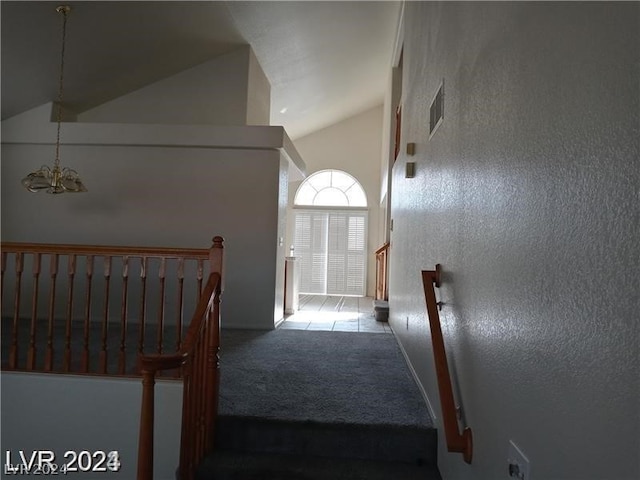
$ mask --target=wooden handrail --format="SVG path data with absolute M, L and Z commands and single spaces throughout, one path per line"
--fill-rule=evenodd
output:
M 118 257 L 122 256 L 137 257 L 192 258 L 196 258 L 205 260 L 209 258 L 209 249 L 203 248 L 175 248 L 153 247 L 125 246 L 86 245 L 74 244 L 56 244 L 34 243 L 8 242 L 1 242 L 2 252 L 15 252 L 48 254 L 71 255 L 86 256 L 90 255 L 97 256 L 113 256 Z
M 182 368 L 183 397 L 179 476 L 183 480 L 192 480 L 196 468 L 206 453 L 213 449 L 214 431 L 218 405 L 219 377 L 220 317 L 219 305 L 222 288 L 222 275 L 223 241 L 222 237 L 215 237 L 209 256 L 211 271 L 186 334 L 185 339 L 179 351 L 173 354 L 161 354 L 141 355 L 139 359 L 143 384 L 138 459 L 138 480 L 153 480 L 154 387 L 156 374 L 163 370 Z
M 388 252 L 390 245 L 389 241 L 375 251 L 376 261 L 376 293 L 375 300 L 388 300 Z
M 444 343 L 438 311 L 439 305 L 436 299 L 434 286 L 440 288 L 441 266 L 437 264 L 435 270 L 422 271 L 423 284 L 431 334 L 436 373 L 440 399 L 447 446 L 448 452 L 461 452 L 466 463 L 471 463 L 473 449 L 472 432 L 469 427 L 465 427 L 461 435 L 459 432 L 455 404 Z

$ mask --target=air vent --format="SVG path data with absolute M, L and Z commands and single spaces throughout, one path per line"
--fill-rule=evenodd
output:
M 430 109 L 430 137 L 434 134 L 438 126 L 442 123 L 443 119 L 444 109 L 444 80 L 440 85 L 436 94 L 431 104 Z

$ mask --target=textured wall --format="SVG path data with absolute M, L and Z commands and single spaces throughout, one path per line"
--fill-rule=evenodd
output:
M 446 453 L 441 434 L 440 469 L 447 480 L 493 480 L 505 478 L 508 441 L 512 438 L 530 458 L 533 480 L 616 480 L 640 478 L 639 309 L 640 244 L 639 51 L 639 4 L 635 3 L 456 3 L 406 2 L 405 10 L 403 142 L 416 142 L 416 178 L 404 179 L 405 155 L 395 165 L 392 184 L 391 323 L 440 417 L 420 272 L 442 262 L 445 283 L 438 293 L 446 305 L 441 313 L 451 369 L 467 423 L 474 429 L 475 455 L 472 466 L 465 465 L 460 455 Z M 444 123 L 429 140 L 429 105 L 443 78 L 445 87 Z

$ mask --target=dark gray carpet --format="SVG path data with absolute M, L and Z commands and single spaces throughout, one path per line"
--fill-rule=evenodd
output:
M 437 436 L 425 404 L 393 335 L 280 329 L 270 331 L 222 330 L 220 415 L 216 426 L 216 449 L 199 465 L 196 480 L 441 480 L 437 467 Z
M 221 342 L 221 384 L 219 416 L 216 431 L 216 451 L 201 464 L 196 478 L 204 480 L 343 480 L 404 479 L 440 480 L 436 465 L 437 453 L 437 435 L 425 404 L 393 335 L 362 333 L 290 330 L 281 329 L 273 331 L 223 330 Z M 118 325 L 110 324 L 108 334 L 109 372 L 116 373 L 121 331 Z M 72 330 L 72 371 L 78 371 L 84 336 L 82 323 L 74 323 Z M 139 330 L 136 324 L 127 329 L 127 373 L 134 373 Z M 90 330 L 91 372 L 97 371 L 97 353 L 101 347 L 100 323 L 93 323 Z M 19 331 L 19 367 L 24 368 L 29 340 L 29 321 L 21 319 Z M 55 369 L 61 369 L 64 346 L 64 325 L 54 327 Z M 38 348 L 37 367 L 42 368 L 46 346 L 46 322 L 38 322 L 36 341 Z M 2 319 L 2 364 L 6 364 L 12 336 L 11 319 Z M 157 332 L 154 325 L 148 325 L 144 335 L 146 352 L 157 350 Z M 166 328 L 164 338 L 165 351 L 175 350 L 176 329 Z
M 219 451 L 207 459 L 196 475 L 196 480 L 441 480 L 437 467 L 430 465 L 421 466 L 409 464 L 354 459 L 328 458 L 309 456 L 277 455 L 254 454 L 250 456 L 228 451 Z
M 223 330 L 221 353 L 221 379 L 220 414 L 313 422 L 392 425 L 403 426 L 432 427 L 432 422 L 424 401 L 411 375 L 394 336 L 362 333 L 286 330 L 271 331 Z
M 408 369 L 394 336 L 368 333 L 311 331 L 279 329 L 271 331 L 237 330 L 223 329 L 221 341 L 221 379 L 220 414 L 228 415 L 329 423 L 373 424 L 426 427 L 433 426 L 425 403 Z M 110 323 L 108 339 L 108 373 L 117 373 L 120 338 L 120 325 Z M 138 325 L 132 324 L 127 331 L 127 374 L 135 374 L 137 365 Z M 72 331 L 72 372 L 80 372 L 80 358 L 83 346 L 83 325 L 75 321 Z M 100 324 L 93 323 L 90 330 L 91 372 L 98 373 L 98 353 L 101 347 Z M 61 371 L 64 348 L 64 326 L 58 323 L 54 329 L 54 370 Z M 28 345 L 29 321 L 21 318 L 19 333 L 19 367 L 25 368 Z M 38 322 L 36 370 L 43 370 L 46 347 L 46 322 Z M 2 363 L 6 366 L 12 335 L 11 319 L 2 318 Z M 156 325 L 148 325 L 145 334 L 145 352 L 156 351 Z M 165 327 L 164 343 L 168 352 L 175 351 L 175 328 Z

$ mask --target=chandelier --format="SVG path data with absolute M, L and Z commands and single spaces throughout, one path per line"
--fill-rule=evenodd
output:
M 71 6 L 64 5 L 56 7 L 56 11 L 61 14 L 63 18 L 62 31 L 62 42 L 60 64 L 60 69 L 57 100 L 56 107 L 57 134 L 55 148 L 55 159 L 52 169 L 45 165 L 28 175 L 22 180 L 21 184 L 31 192 L 38 192 L 43 190 L 48 193 L 55 194 L 67 192 L 86 192 L 87 190 L 76 171 L 68 168 L 61 168 L 59 159 L 60 141 L 60 134 L 62 114 L 64 61 L 66 32 L 67 16 L 71 10 Z

